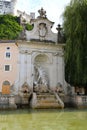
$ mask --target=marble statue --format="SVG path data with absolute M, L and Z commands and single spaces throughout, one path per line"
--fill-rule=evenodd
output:
M 62 83 L 57 83 L 57 85 L 55 91 L 57 93 L 60 95 L 65 93 L 62 85 L 60 84 Z
M 42 67 L 38 66 L 34 66 L 34 80 L 33 84 L 35 89 L 37 89 L 37 91 L 42 90 L 46 92 L 48 89 L 49 85 L 48 80 L 48 76 L 46 72 Z

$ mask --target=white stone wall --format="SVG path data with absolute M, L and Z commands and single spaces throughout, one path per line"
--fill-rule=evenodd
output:
M 16 10 L 16 6 L 17 0 L 11 0 L 11 14 L 15 16 L 17 12 Z
M 19 69 L 17 77 L 18 77 L 16 82 L 15 83 L 15 88 L 17 88 L 17 91 L 21 90 L 22 85 L 23 85 L 26 81 L 28 85 L 32 88 L 32 67 L 31 60 L 31 56 L 28 49 L 26 48 L 20 48 L 19 46 L 19 59 L 18 63 Z
M 26 23 L 29 23 L 31 18 L 32 17 L 25 12 L 23 12 L 19 10 L 17 10 L 16 14 L 19 18 L 21 15 L 21 24 L 25 19 Z
M 7 1 L 3 0 L 0 0 L 0 14 L 10 14 L 15 15 L 15 11 L 17 11 L 15 9 L 17 0 L 13 0 L 9 1 L 5 0 Z

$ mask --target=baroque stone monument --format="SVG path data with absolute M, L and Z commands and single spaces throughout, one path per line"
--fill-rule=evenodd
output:
M 64 48 L 65 44 L 57 43 L 57 34 L 53 33 L 51 29 L 54 23 L 47 19 L 46 12 L 42 7 L 38 12 L 39 12 L 39 16 L 35 19 L 32 19 L 31 22 L 34 26 L 33 30 L 29 31 L 27 31 L 25 30 L 26 35 L 26 40 L 19 40 L 17 41 L 17 45 L 19 49 L 18 68 L 19 68 L 18 71 L 17 79 L 14 85 L 16 95 L 19 95 L 19 97 L 22 97 L 21 100 L 24 100 L 24 96 L 26 94 L 22 92 L 23 88 L 27 89 L 30 95 L 28 95 L 26 101 L 28 102 L 29 101 L 31 107 L 34 108 L 63 108 L 64 106 L 64 104 L 61 97 L 64 97 L 65 90 L 64 83 L 65 78 L 64 71 Z M 60 85 L 62 86 L 58 88 L 58 83 L 62 84 Z M 60 91 L 57 90 L 59 89 Z

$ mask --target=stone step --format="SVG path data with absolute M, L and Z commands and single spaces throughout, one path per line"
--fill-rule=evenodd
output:
M 48 104 L 53 103 L 51 104 L 57 103 L 58 106 L 58 102 L 55 96 L 56 95 L 50 94 L 39 94 L 41 95 L 37 95 L 37 102 L 43 105 L 45 103 L 46 104 Z
M 58 101 L 56 100 L 49 100 L 51 99 L 47 100 L 48 99 L 44 100 L 38 100 L 39 103 L 58 103 Z
M 34 93 L 33 96 L 33 98 L 31 106 L 33 108 L 37 108 L 35 109 L 39 108 L 43 108 L 41 109 L 45 108 L 43 109 L 47 108 L 51 109 L 49 108 L 55 108 L 53 109 L 58 108 L 63 108 L 63 106 L 61 102 L 59 101 L 58 103 L 58 100 L 55 95 L 51 94 L 46 94 L 48 93 L 42 94 L 43 93 L 39 94 Z
M 55 98 L 55 95 L 47 95 L 43 94 L 45 95 L 37 95 L 37 98 L 42 98 L 46 97 L 47 98 L 48 97 L 49 98 L 53 97 L 51 98 Z
M 57 99 L 55 98 L 50 98 L 46 97 L 48 98 L 44 97 L 46 98 L 37 98 L 37 100 L 51 100 L 55 101 Z
M 61 108 L 60 104 L 56 103 L 37 103 L 36 109 L 37 108 Z

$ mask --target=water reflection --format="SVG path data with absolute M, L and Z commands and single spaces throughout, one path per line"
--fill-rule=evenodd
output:
M 18 110 L 14 111 L 3 111 L 1 112 L 0 110 L 0 130 L 86 130 L 87 128 L 87 110 L 80 111 L 78 110 Z

